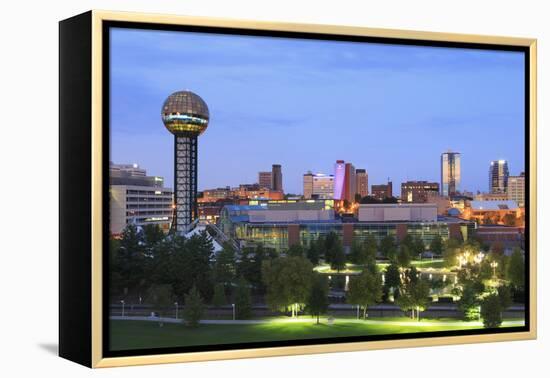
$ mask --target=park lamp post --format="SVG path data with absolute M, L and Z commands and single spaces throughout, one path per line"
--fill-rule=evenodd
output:
M 174 302 L 175 308 L 175 319 L 178 319 L 178 302 Z
M 234 321 L 235 319 L 235 305 L 233 302 L 232 307 L 232 315 Z
M 121 315 L 123 318 L 125 314 L 125 302 L 126 301 L 122 300 L 120 302 L 122 306 L 122 310 Z
M 482 261 L 484 256 L 482 252 L 479 252 L 479 253 L 475 255 L 474 260 L 477 264 L 480 264 Z

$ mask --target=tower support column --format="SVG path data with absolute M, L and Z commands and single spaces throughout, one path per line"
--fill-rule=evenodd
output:
M 182 232 L 191 223 L 196 219 L 197 215 L 197 136 L 189 136 L 175 135 L 174 152 L 175 169 L 174 176 L 175 209 L 174 213 L 173 226 L 176 232 Z

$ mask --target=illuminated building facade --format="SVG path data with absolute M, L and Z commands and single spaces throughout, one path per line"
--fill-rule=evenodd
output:
M 364 242 L 371 234 L 378 242 L 388 235 L 400 240 L 408 234 L 421 238 L 427 246 L 438 235 L 444 240 L 451 238 L 466 240 L 475 231 L 476 223 L 456 218 L 440 217 L 432 215 L 436 210 L 435 206 L 430 207 L 422 204 L 408 206 L 418 207 L 396 220 L 384 220 L 343 222 L 331 215 L 332 211 L 327 209 L 323 210 L 319 205 L 312 204 L 312 209 L 306 210 L 289 209 L 286 205 L 282 205 L 279 209 L 267 206 L 255 205 L 238 206 L 232 205 L 224 207 L 221 212 L 219 222 L 224 233 L 238 242 L 242 247 L 260 245 L 282 252 L 288 249 L 290 245 L 299 244 L 306 248 L 313 242 L 330 233 L 336 233 L 343 243 L 345 249 L 349 250 L 353 242 Z M 401 205 L 396 205 L 385 205 L 387 207 Z M 395 214 L 389 209 L 389 213 Z
M 489 169 L 489 191 L 492 193 L 507 193 L 509 173 L 508 164 L 506 160 L 494 160 L 496 161 L 491 161 Z
M 127 165 L 110 164 L 109 190 L 110 198 L 109 204 L 110 226 L 110 232 L 117 237 L 129 223 L 137 226 L 158 225 L 163 231 L 168 232 L 172 221 L 173 209 L 173 191 L 169 188 L 163 188 L 163 178 L 156 176 L 147 176 L 146 171 L 135 164 Z
M 461 177 L 461 155 L 457 152 L 453 152 L 449 151 L 442 154 L 441 157 L 441 195 L 448 197 L 456 195 L 460 191 Z
M 258 184 L 259 184 L 261 188 L 272 189 L 272 172 L 268 171 L 263 171 L 265 172 L 259 172 L 258 175 Z
M 371 188 L 371 196 L 379 200 L 382 200 L 393 197 L 393 185 L 391 181 L 390 181 L 386 184 L 372 185 Z
M 334 200 L 345 200 L 345 193 L 344 186 L 345 182 L 346 166 L 345 162 L 342 160 L 337 160 L 335 165 L 334 172 Z
M 316 174 L 309 172 L 303 175 L 303 187 L 304 199 L 334 199 L 334 176 L 320 173 Z
M 355 168 L 351 163 L 347 163 L 343 160 L 337 160 L 335 165 L 334 184 L 334 199 L 344 201 L 342 200 L 347 200 L 349 203 L 354 202 L 357 188 L 356 179 L 356 172 Z
M 368 195 L 369 194 L 368 185 L 368 174 L 366 170 L 364 169 L 356 169 L 356 194 L 359 194 L 362 198 Z
M 434 182 L 420 181 L 408 181 L 401 184 L 401 199 L 403 202 L 424 203 L 428 202 L 430 194 L 439 194 L 439 184 Z
M 177 232 L 185 231 L 186 227 L 197 218 L 197 179 L 198 136 L 202 134 L 208 126 L 209 118 L 209 110 L 203 99 L 191 91 L 179 91 L 172 94 L 165 100 L 161 110 L 161 117 L 165 126 L 174 136 L 174 182 L 175 204 L 173 227 Z
M 510 176 L 508 179 L 508 190 L 507 194 L 509 199 L 515 201 L 521 207 L 525 207 L 525 177 L 524 172 L 518 176 Z

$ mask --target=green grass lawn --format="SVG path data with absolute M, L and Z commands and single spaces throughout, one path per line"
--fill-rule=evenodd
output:
M 452 320 L 445 320 L 435 321 L 427 319 L 419 323 L 405 318 L 393 319 L 406 324 L 392 325 L 382 323 L 390 318 L 376 319 L 369 319 L 381 322 L 371 323 L 349 319 L 336 319 L 333 325 L 328 325 L 325 318 L 319 326 L 309 316 L 295 322 L 287 318 L 261 324 L 202 324 L 196 328 L 190 328 L 180 324 L 166 323 L 160 328 L 157 322 L 126 320 L 111 320 L 111 349 L 115 350 L 202 345 L 273 341 L 367 335 L 374 335 L 471 329 L 482 328 L 479 324 L 463 323 Z

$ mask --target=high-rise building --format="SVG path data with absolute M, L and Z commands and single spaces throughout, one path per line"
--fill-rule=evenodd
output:
M 361 198 L 367 196 L 369 192 L 368 189 L 368 174 L 365 169 L 356 169 L 356 194 L 360 194 Z
M 459 192 L 460 188 L 461 178 L 461 157 L 460 153 L 448 151 L 441 155 L 441 194 L 444 196 L 451 196 L 455 195 Z
M 283 192 L 283 179 L 281 165 L 277 164 L 273 164 L 272 166 L 272 170 L 271 175 L 272 173 L 271 182 L 271 189 L 275 191 L 278 191 Z
M 166 232 L 169 230 L 173 214 L 173 189 L 163 187 L 163 178 L 156 176 L 147 176 L 145 170 L 136 165 L 124 165 L 110 164 L 109 190 L 110 198 L 110 230 L 113 235 L 119 235 L 129 223 L 137 226 L 158 225 Z
M 198 136 L 202 134 L 208 126 L 209 118 L 209 111 L 207 105 L 202 98 L 190 91 L 179 91 L 170 95 L 165 101 L 161 110 L 161 115 L 164 125 L 174 136 L 174 179 L 175 209 L 173 226 L 176 232 L 182 232 L 198 216 L 197 205 L 197 168 L 198 146 Z
M 346 166 L 344 160 L 337 160 L 335 164 L 334 172 L 334 200 L 345 200 L 345 193 L 344 189 L 346 170 Z
M 489 191 L 492 193 L 505 193 L 507 192 L 509 173 L 508 164 L 506 160 L 494 160 L 496 161 L 491 161 L 489 169 Z
M 265 172 L 259 172 L 258 175 L 258 182 L 261 188 L 270 189 L 272 189 L 271 184 L 272 186 L 272 172 L 268 171 L 263 171 Z
M 371 187 L 371 195 L 375 198 L 379 200 L 384 200 L 384 199 L 393 197 L 392 183 L 390 180 L 387 184 L 373 185 Z
M 303 175 L 303 190 L 305 199 L 334 199 L 334 176 L 320 173 L 316 174 L 309 172 Z
M 403 202 L 424 203 L 428 202 L 428 198 L 430 194 L 439 194 L 439 184 L 435 182 L 419 181 L 408 181 L 401 184 L 401 199 Z
M 525 184 L 525 175 L 523 172 L 518 176 L 509 176 L 508 181 L 508 199 L 516 201 L 519 207 L 525 207 L 525 193 L 526 189 Z
M 334 200 L 346 200 L 352 203 L 355 199 L 355 195 L 357 187 L 356 180 L 356 172 L 355 168 L 352 163 L 347 163 L 343 160 L 337 160 L 335 165 L 334 184 Z
M 345 176 L 344 189 L 345 197 L 344 199 L 350 202 L 355 202 L 355 196 L 357 187 L 356 180 L 356 170 L 354 166 L 350 163 L 345 163 Z

